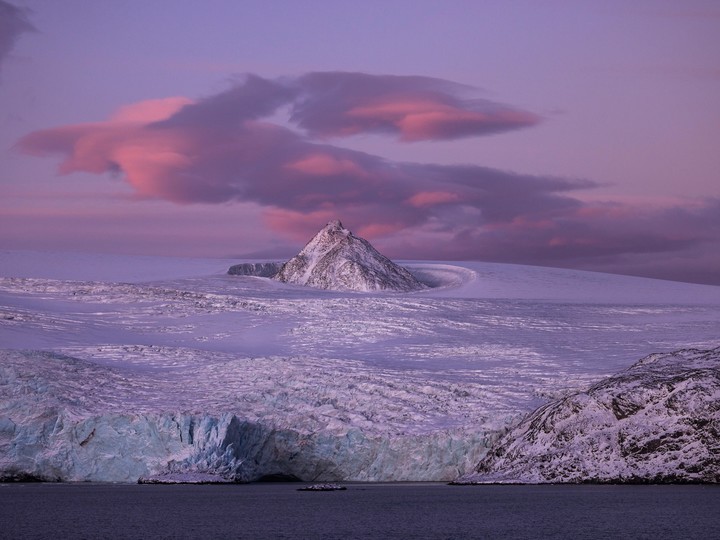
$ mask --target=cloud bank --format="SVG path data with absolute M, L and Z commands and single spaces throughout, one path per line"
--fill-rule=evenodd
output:
M 61 155 L 60 173 L 83 172 L 120 175 L 133 187 L 137 197 L 160 199 L 182 204 L 239 201 L 260 205 L 267 227 L 301 242 L 330 219 L 340 218 L 359 233 L 374 240 L 392 255 L 410 258 L 473 259 L 598 269 L 681 279 L 692 273 L 692 280 L 720 282 L 704 270 L 720 260 L 715 254 L 720 243 L 720 203 L 713 200 L 659 208 L 582 201 L 581 195 L 596 184 L 586 180 L 525 175 L 473 165 L 451 166 L 397 162 L 339 146 L 332 141 L 359 134 L 380 133 L 405 143 L 423 140 L 450 140 L 462 137 L 485 136 L 536 125 L 542 119 L 531 113 L 475 97 L 473 88 L 434 78 L 330 72 L 312 73 L 293 78 L 267 79 L 251 74 L 225 91 L 196 101 L 178 97 L 143 102 L 123 108 L 107 121 L 46 129 L 28 134 L 17 146 L 28 155 Z M 693 256 L 697 264 L 692 272 L 677 265 L 675 270 L 664 272 L 659 261 Z M 287 111 L 288 123 L 273 121 L 279 111 Z
M 15 6 L 3 0 L 0 0 L 0 73 L 4 61 L 13 48 L 16 42 L 23 33 L 34 31 L 35 29 L 29 20 L 27 10 Z

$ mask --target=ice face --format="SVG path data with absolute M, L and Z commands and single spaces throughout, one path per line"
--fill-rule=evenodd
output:
M 404 294 L 353 294 L 294 287 L 263 278 L 226 275 L 227 261 L 189 261 L 120 258 L 82 257 L 75 261 L 49 256 L 53 264 L 34 254 L 30 265 L 22 253 L 0 259 L 0 380 L 0 459 L 2 474 L 29 474 L 47 478 L 134 481 L 139 477 L 171 471 L 177 474 L 216 473 L 228 478 L 251 479 L 268 474 L 291 474 L 306 480 L 449 480 L 477 465 L 492 442 L 508 427 L 540 404 L 568 394 L 627 367 L 650 352 L 674 350 L 690 346 L 714 348 L 720 323 L 720 288 L 562 270 L 478 263 L 457 264 L 413 263 L 406 265 L 435 288 Z M 74 263 L 82 279 L 68 281 Z M 142 281 L 142 277 L 170 276 L 162 281 Z
M 25 475 L 50 480 L 132 481 L 161 473 L 212 473 L 227 479 L 247 481 L 275 473 L 307 480 L 444 480 L 470 468 L 486 447 L 487 418 L 464 409 L 480 411 L 487 394 L 479 387 L 429 381 L 403 372 L 378 374 L 360 364 L 300 359 L 238 359 L 231 355 L 138 347 L 85 349 L 85 356 L 121 357 L 126 361 L 122 368 L 104 366 L 85 360 L 52 353 L 6 351 L 1 353 L 0 388 L 0 469 L 6 477 Z M 457 417 L 474 418 L 476 426 L 447 426 Z

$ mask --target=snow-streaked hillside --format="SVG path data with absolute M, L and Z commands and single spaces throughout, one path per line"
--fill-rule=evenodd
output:
M 692 347 L 717 348 L 720 323 L 720 288 L 584 272 L 486 263 L 406 263 L 405 267 L 434 288 L 406 293 L 344 293 L 298 287 L 263 278 L 225 275 L 233 261 L 3 252 L 0 265 L 0 472 L 52 478 L 130 481 L 167 470 L 213 472 L 244 479 L 283 472 L 311 480 L 449 480 L 471 471 L 500 433 L 536 407 L 625 369 L 647 353 Z
M 574 394 L 541 407 L 508 433 L 480 463 L 475 474 L 466 476 L 461 482 L 474 483 L 501 482 L 545 483 L 588 482 L 720 482 L 720 347 L 713 350 L 681 350 L 673 353 L 649 355 L 627 370 L 591 386 L 587 391 Z

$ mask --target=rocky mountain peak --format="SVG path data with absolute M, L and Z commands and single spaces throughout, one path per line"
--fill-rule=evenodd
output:
M 352 243 L 353 239 L 356 239 L 349 230 L 345 228 L 339 220 L 332 220 L 316 234 L 301 251 L 299 255 L 311 257 L 321 256 L 325 254 L 340 243 Z
M 329 230 L 327 229 L 337 230 L 341 230 L 345 231 L 349 233 L 349 231 L 343 227 L 343 226 L 340 220 L 333 220 L 329 222 L 328 223 L 323 230 Z
M 373 291 L 385 290 L 396 291 L 409 291 L 422 289 L 427 287 L 417 280 L 409 271 L 393 262 L 381 254 L 366 240 L 355 235 L 338 220 L 333 220 L 320 230 L 297 255 L 285 263 L 274 278 L 282 282 L 300 284 L 330 290 Z

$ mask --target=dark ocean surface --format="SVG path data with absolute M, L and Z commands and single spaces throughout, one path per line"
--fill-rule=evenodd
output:
M 508 538 L 707 539 L 720 538 L 720 486 L 449 486 L 442 484 L 347 484 L 347 491 L 317 492 L 297 491 L 303 484 L 183 485 L 42 484 L 0 484 L 0 537 L 9 539 L 62 538 L 66 539 L 185 538 L 297 538 L 322 539 L 383 538 Z

